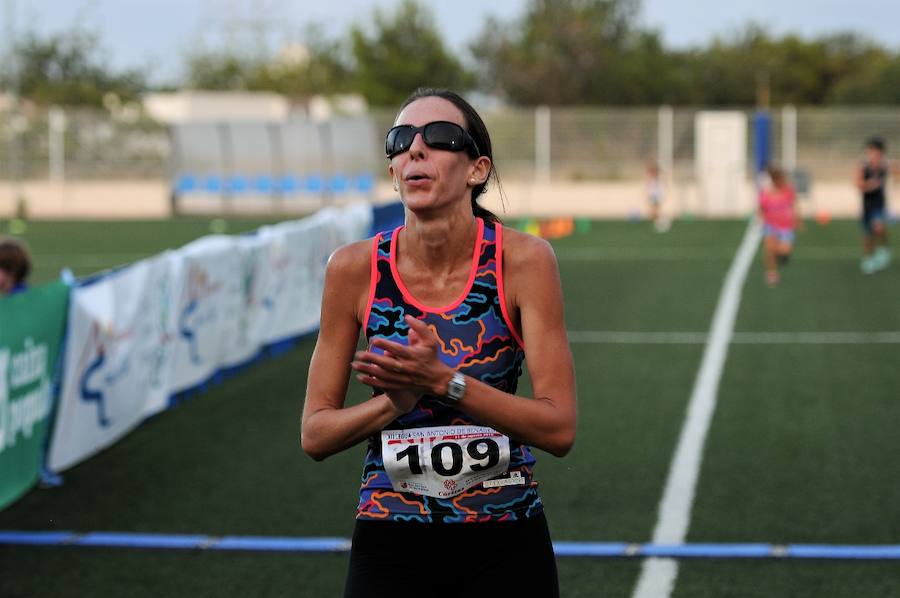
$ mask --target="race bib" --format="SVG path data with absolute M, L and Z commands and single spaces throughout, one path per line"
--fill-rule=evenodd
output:
M 507 471 L 510 459 L 509 438 L 489 427 L 471 426 L 443 426 L 402 430 L 384 430 L 381 435 L 384 466 L 395 490 L 440 498 L 449 498 L 460 494 L 473 486 L 497 476 Z

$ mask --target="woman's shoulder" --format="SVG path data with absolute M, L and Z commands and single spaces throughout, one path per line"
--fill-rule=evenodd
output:
M 341 246 L 334 251 L 329 258 L 327 267 L 328 271 L 334 275 L 351 277 L 355 278 L 361 275 L 369 275 L 373 238 L 369 238 Z
M 537 265 L 551 262 L 556 264 L 556 256 L 550 243 L 543 238 L 520 231 L 510 227 L 503 226 L 503 246 L 504 266 L 508 272 L 510 267 Z

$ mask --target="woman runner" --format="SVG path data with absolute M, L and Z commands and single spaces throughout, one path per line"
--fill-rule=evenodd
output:
M 494 170 L 490 138 L 481 117 L 461 96 L 446 90 L 420 89 L 405 101 L 385 141 L 390 174 L 405 206 L 405 226 L 335 251 L 327 267 L 319 337 L 310 365 L 301 436 L 302 449 L 318 461 L 366 440 L 367 446 L 345 593 L 349 597 L 415 594 L 431 596 L 500 595 L 558 596 L 556 564 L 534 472 L 535 459 L 529 447 L 537 447 L 561 458 L 574 444 L 576 417 L 574 370 L 564 324 L 561 286 L 554 253 L 546 241 L 505 227 L 477 202 Z M 373 390 L 370 400 L 345 407 L 348 369 Z M 529 399 L 515 394 L 526 348 L 534 395 Z M 360 327 L 365 331 L 368 349 L 356 352 Z

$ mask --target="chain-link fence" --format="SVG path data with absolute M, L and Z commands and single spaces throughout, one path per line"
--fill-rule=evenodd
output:
M 14 117 L 9 113 L 0 113 L 0 126 L 3 142 L 0 146 L 0 161 L 6 166 L 0 174 L 4 178 L 10 175 L 10 161 L 22 179 L 42 179 L 60 177 L 73 180 L 164 178 L 167 174 L 167 166 L 170 153 L 170 144 L 166 127 L 137 113 L 114 117 L 107 112 L 81 109 L 27 110 Z M 10 135 L 18 133 L 18 142 L 15 147 L 10 141 Z M 17 159 L 13 160 L 13 153 L 17 154 Z
M 29 110 L 14 119 L 1 112 L 0 179 L 15 173 L 23 179 L 65 178 L 70 180 L 119 179 L 173 180 L 179 173 L 241 175 L 317 172 L 324 173 L 368 171 L 379 177 L 386 176 L 381 136 L 393 124 L 394 112 L 372 111 L 361 128 L 352 122 L 336 122 L 326 134 L 314 123 L 286 123 L 275 131 L 266 123 L 223 123 L 200 130 L 196 124 L 170 128 L 137 114 L 111 116 L 108 112 L 67 109 L 54 119 L 48 110 Z M 528 181 L 537 177 L 571 181 L 640 179 L 647 161 L 661 159 L 661 139 L 669 140 L 662 153 L 669 154 L 674 182 L 694 179 L 695 117 L 700 108 L 673 108 L 667 120 L 659 108 L 506 108 L 482 112 L 493 139 L 495 161 L 503 178 Z M 807 108 L 771 110 L 771 155 L 776 162 L 793 161 L 818 181 L 848 178 L 861 154 L 865 138 L 878 135 L 886 141 L 889 154 L 900 146 L 900 107 L 875 108 Z M 17 132 L 17 158 L 12 165 L 10 136 Z M 748 173 L 755 141 L 752 128 L 748 137 Z M 750 120 L 753 110 L 742 110 Z
M 671 160 L 673 181 L 691 181 L 695 176 L 695 122 L 697 113 L 715 107 L 675 107 L 667 121 L 661 108 L 611 108 L 581 107 L 577 108 L 547 108 L 543 120 L 538 109 L 505 108 L 482 113 L 492 137 L 495 161 L 503 177 L 513 179 L 532 179 L 546 171 L 554 180 L 631 180 L 641 178 L 648 160 L 666 162 L 665 153 Z M 805 108 L 777 107 L 771 110 L 770 154 L 774 162 L 803 170 L 815 180 L 835 180 L 849 177 L 861 156 L 865 139 L 876 135 L 885 139 L 890 154 L 894 147 L 900 155 L 900 107 L 860 108 Z M 757 143 L 754 128 L 748 127 L 747 172 L 752 172 L 753 147 Z M 381 131 L 386 131 L 391 125 L 394 113 L 376 113 L 375 119 Z M 751 122 L 755 109 L 739 109 Z M 541 140 L 548 140 L 549 147 L 539 147 Z M 668 147 L 660 148 L 663 139 L 669 139 Z

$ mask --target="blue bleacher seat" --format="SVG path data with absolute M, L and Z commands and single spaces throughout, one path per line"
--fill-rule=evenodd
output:
M 176 192 L 180 194 L 188 193 L 197 189 L 198 187 L 198 180 L 194 175 L 184 174 L 177 178 L 175 185 Z
M 221 177 L 217 175 L 209 175 L 204 178 L 203 183 L 203 190 L 212 193 L 221 193 L 223 189 L 223 181 Z
M 328 181 L 328 186 L 329 190 L 336 194 L 345 193 L 349 188 L 349 180 L 347 176 L 342 174 L 333 174 Z
M 323 178 L 321 176 L 313 174 L 306 177 L 305 183 L 304 187 L 307 192 L 312 193 L 321 193 L 324 189 L 325 186 Z
M 297 177 L 290 175 L 284 175 L 277 178 L 275 183 L 279 191 L 284 194 L 292 194 L 297 192 L 300 187 L 300 182 Z
M 260 193 L 268 194 L 272 193 L 275 188 L 275 183 L 273 177 L 266 175 L 257 175 L 253 180 L 253 190 Z
M 374 191 L 375 185 L 375 179 L 373 175 L 368 173 L 364 173 L 356 176 L 355 183 L 355 190 L 361 193 L 370 193 Z
M 228 191 L 238 194 L 247 192 L 250 186 L 249 182 L 247 177 L 240 175 L 235 175 L 228 178 L 226 182 L 226 187 Z

